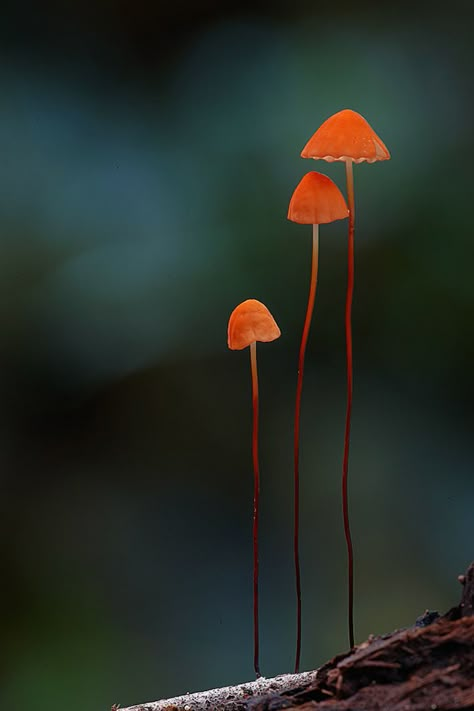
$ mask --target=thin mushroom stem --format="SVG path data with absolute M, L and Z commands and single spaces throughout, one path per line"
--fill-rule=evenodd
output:
M 252 385 L 253 419 L 252 442 L 252 451 L 254 474 L 254 496 L 253 519 L 253 607 L 254 629 L 254 668 L 257 678 L 261 677 L 259 663 L 259 631 L 258 584 L 259 576 L 258 539 L 260 479 L 259 468 L 258 443 L 259 407 L 258 380 L 256 342 L 255 341 L 250 344 L 250 350 Z
M 354 283 L 354 219 L 355 215 L 353 169 L 353 163 L 351 159 L 346 159 L 346 177 L 349 214 L 348 255 L 348 275 L 345 314 L 347 381 L 347 401 L 345 427 L 342 481 L 342 494 L 344 529 L 347 548 L 348 562 L 348 618 L 350 647 L 354 647 L 353 602 L 353 551 L 349 520 L 348 491 L 348 471 L 353 385 L 352 337 L 352 307 Z
M 311 274 L 309 295 L 299 354 L 295 412 L 294 435 L 294 557 L 297 604 L 297 631 L 295 673 L 299 671 L 301 648 L 301 584 L 299 550 L 299 457 L 300 423 L 301 403 L 303 382 L 305 354 L 314 307 L 317 283 L 319 243 L 319 224 L 313 224 L 313 230 Z

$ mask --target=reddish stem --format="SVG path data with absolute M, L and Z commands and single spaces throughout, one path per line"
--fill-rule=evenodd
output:
M 354 647 L 353 604 L 353 551 L 349 521 L 348 490 L 348 471 L 353 385 L 352 337 L 352 306 L 354 283 L 354 219 L 355 215 L 353 173 L 352 162 L 349 158 L 346 162 L 346 175 L 349 215 L 348 254 L 348 275 L 345 314 L 346 353 L 347 375 L 347 402 L 345 426 L 342 483 L 342 494 L 344 529 L 347 548 L 348 562 L 348 619 L 350 648 Z
M 257 678 L 261 677 L 259 663 L 259 627 L 258 586 L 259 567 L 258 548 L 259 501 L 260 481 L 258 447 L 258 424 L 259 406 L 257 361 L 256 350 L 256 342 L 252 342 L 250 347 L 252 386 L 253 419 L 252 442 L 252 451 L 254 475 L 254 495 L 253 518 L 253 609 L 254 631 L 254 668 Z
M 301 583 L 299 553 L 299 451 L 300 429 L 300 417 L 305 354 L 314 306 L 317 282 L 319 237 L 317 223 L 313 227 L 312 258 L 310 288 L 306 314 L 300 347 L 298 363 L 298 370 L 295 411 L 294 438 L 294 556 L 297 604 L 297 634 L 295 668 L 295 673 L 299 672 L 301 648 Z

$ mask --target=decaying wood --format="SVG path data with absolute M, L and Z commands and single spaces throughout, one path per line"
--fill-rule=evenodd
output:
M 221 708 L 227 711 L 237 711 L 243 709 L 250 698 L 280 694 L 286 691 L 306 687 L 314 678 L 317 672 L 306 672 L 298 674 L 289 674 L 271 678 L 261 677 L 254 681 L 234 686 L 224 687 L 202 692 L 192 693 L 170 699 L 143 704 L 127 708 L 119 711 L 216 711 Z M 117 711 L 118 707 L 114 706 L 111 711 Z
M 404 630 L 384 638 L 371 640 L 355 649 L 354 653 L 329 663 L 319 671 L 315 681 L 301 692 L 291 692 L 283 699 L 281 704 L 273 703 L 272 710 L 297 708 L 301 711 L 309 711 L 315 709 L 338 711 L 375 711 L 379 709 L 394 711 L 425 711 L 429 709 L 474 709 L 474 617 L 463 617 L 453 621 L 442 617 L 425 627 Z M 269 707 L 263 699 L 253 707 L 254 711 L 268 711 Z
M 121 711 L 235 711 L 279 711 L 283 709 L 342 711 L 424 711 L 431 709 L 448 711 L 474 709 L 474 562 L 459 580 L 463 587 L 461 602 L 441 617 L 436 613 L 425 613 L 413 626 L 382 637 L 373 637 L 347 653 L 339 655 L 315 672 L 259 680 L 245 684 L 132 707 Z

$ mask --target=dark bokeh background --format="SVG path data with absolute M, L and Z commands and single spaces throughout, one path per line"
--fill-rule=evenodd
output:
M 294 618 L 291 536 L 292 419 L 298 344 L 307 295 L 311 230 L 286 221 L 288 199 L 305 170 L 320 169 L 344 187 L 343 166 L 311 163 L 298 158 L 303 144 L 327 116 L 347 106 L 363 113 L 393 153 L 391 162 L 356 166 L 357 240 L 354 318 L 355 390 L 350 487 L 356 559 L 356 638 L 410 624 L 426 607 L 444 609 L 458 600 L 457 576 L 473 556 L 472 473 L 474 314 L 472 203 L 472 39 L 469 2 L 417 3 L 341 2 L 335 9 L 312 2 L 89 2 L 4 4 L 0 34 L 0 168 L 1 460 L 0 473 L 1 633 L 0 706 L 11 711 L 93 711 L 252 678 L 250 386 L 248 354 L 227 351 L 226 320 L 237 302 L 252 296 L 266 302 L 284 333 L 278 342 L 260 347 L 262 503 L 261 555 L 262 669 L 268 675 L 292 669 Z M 345 399 L 343 312 L 346 271 L 346 225 L 340 222 L 321 229 L 320 284 L 308 355 L 303 407 L 302 462 L 303 668 L 313 667 L 347 646 L 345 553 L 340 508 L 340 477 Z

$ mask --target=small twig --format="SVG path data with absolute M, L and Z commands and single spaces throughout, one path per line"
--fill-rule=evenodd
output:
M 299 686 L 303 687 L 309 685 L 316 677 L 317 671 L 310 671 L 297 674 L 290 674 L 269 678 L 261 677 L 255 681 L 233 686 L 225 687 L 197 693 L 191 693 L 181 696 L 164 700 L 141 704 L 131 707 L 120 709 L 120 711 L 239 711 L 244 708 L 244 704 L 249 698 L 271 693 L 283 693 L 288 690 L 294 690 Z

